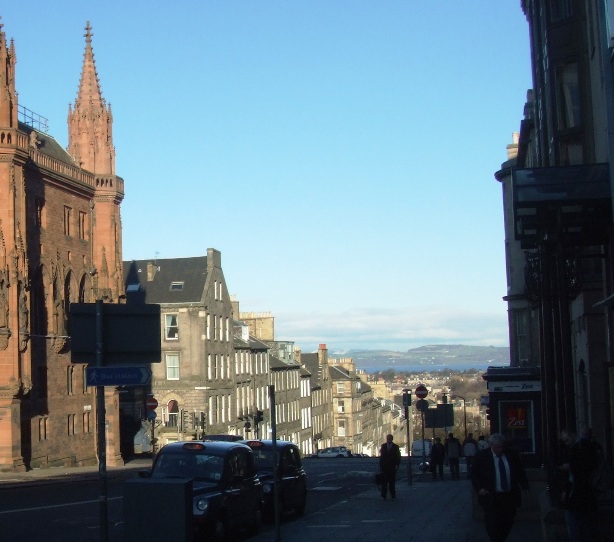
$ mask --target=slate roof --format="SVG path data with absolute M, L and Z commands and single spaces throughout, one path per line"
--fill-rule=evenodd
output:
M 207 270 L 207 256 L 167 259 L 123 261 L 123 270 L 128 303 L 178 304 L 199 303 L 203 301 Z M 156 269 L 153 281 L 147 282 L 147 270 L 148 264 L 152 264 Z M 182 284 L 181 288 L 171 289 L 171 283 Z
M 31 132 L 35 131 L 38 143 L 37 150 L 60 161 L 73 165 L 76 165 L 73 159 L 63 147 L 51 136 L 43 132 L 36 130 L 32 127 L 22 122 L 19 122 L 19 130 L 29 136 Z
M 321 380 L 322 376 L 322 372 L 318 362 L 318 353 L 301 353 L 300 358 L 301 362 L 309 372 L 313 375 L 317 375 L 318 380 Z
M 300 365 L 295 363 L 290 364 L 285 362 L 274 356 L 269 356 L 269 366 L 271 370 L 275 370 L 280 369 L 278 370 L 289 369 L 295 369 L 300 368 Z

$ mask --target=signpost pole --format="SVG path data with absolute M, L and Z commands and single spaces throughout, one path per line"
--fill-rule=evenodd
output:
M 107 487 L 106 457 L 105 392 L 105 387 L 100 385 L 96 387 L 96 408 L 99 469 L 100 491 L 99 499 L 100 503 L 100 524 L 101 542 L 108 542 L 108 510 Z M 103 304 L 102 300 L 96 300 L 96 367 L 103 367 L 104 363 L 103 346 Z

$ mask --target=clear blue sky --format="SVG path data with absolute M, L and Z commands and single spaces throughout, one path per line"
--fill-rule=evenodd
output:
M 425 1 L 411 0 L 156 0 L 44 1 L 4 3 L 0 11 L 7 39 L 15 39 L 19 103 L 49 119 L 49 133 L 66 147 L 68 103 L 74 103 L 82 64 L 86 20 L 91 21 L 96 64 L 104 97 L 113 107 L 117 174 L 125 179 L 125 197 L 122 207 L 124 260 L 202 256 L 210 246 L 219 250 L 229 291 L 238 297 L 242 311 L 271 311 L 276 318 L 276 339 L 293 341 L 306 352 L 325 342 L 332 351 L 356 348 L 386 348 L 401 350 L 436 343 L 507 346 L 506 287 L 501 187 L 493 175 L 506 159 L 506 147 L 519 127 L 527 91 L 531 84 L 527 25 L 518 0 Z

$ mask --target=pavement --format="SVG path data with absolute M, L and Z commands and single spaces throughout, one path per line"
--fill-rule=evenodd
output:
M 312 514 L 308 514 L 299 521 L 289 521 L 282 524 L 279 534 L 268 532 L 249 539 L 250 542 L 278 541 L 343 542 L 378 542 L 382 540 L 427 541 L 453 540 L 457 542 L 488 542 L 483 522 L 473 518 L 471 485 L 468 479 L 433 481 L 430 475 L 420 475 L 414 476 L 411 486 L 407 481 L 397 481 L 396 499 L 383 499 L 375 485 L 367 484 L 351 498 Z M 541 542 L 541 527 L 539 521 L 517 520 L 507 542 Z M 315 492 L 310 492 L 309 498 L 315 498 Z

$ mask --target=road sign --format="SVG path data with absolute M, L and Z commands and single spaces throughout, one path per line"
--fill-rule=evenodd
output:
M 428 390 L 426 386 L 422 384 L 420 384 L 416 387 L 415 391 L 415 395 L 420 399 L 423 399 L 427 397 L 428 393 Z
M 100 323 L 103 345 L 104 366 L 128 364 L 160 363 L 162 359 L 161 352 L 161 327 L 160 304 L 144 304 L 134 305 L 103 303 L 97 308 L 97 303 L 70 303 L 71 338 L 71 362 L 76 363 L 97 363 L 98 326 Z
M 152 374 L 150 368 L 143 366 L 114 366 L 110 367 L 86 367 L 86 386 L 133 386 L 146 385 L 150 383 Z
M 155 410 L 148 410 L 147 413 L 147 419 L 151 421 L 155 420 L 157 416 L 157 414 Z
M 145 404 L 147 409 L 151 410 L 155 410 L 158 406 L 158 402 L 153 396 L 149 396 L 146 400 Z

